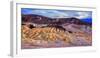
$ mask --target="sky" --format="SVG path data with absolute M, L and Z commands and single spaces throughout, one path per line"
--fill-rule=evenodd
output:
M 81 20 L 91 23 L 92 21 L 92 11 L 82 11 L 68 10 L 63 10 L 49 9 L 42 9 L 28 8 L 22 8 L 21 10 L 21 14 L 27 14 L 25 15 L 29 14 L 33 14 L 40 15 L 52 18 L 64 18 L 75 17 L 80 19 Z

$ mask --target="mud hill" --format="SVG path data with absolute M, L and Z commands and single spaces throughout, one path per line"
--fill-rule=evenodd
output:
M 57 24 L 58 25 L 68 23 L 73 24 L 71 23 L 75 24 L 86 25 L 91 25 L 91 23 L 88 23 L 83 21 L 79 19 L 74 17 L 66 18 L 51 18 L 39 15 L 29 14 L 31 15 L 22 15 L 22 22 L 29 22 L 39 24 Z
M 88 46 L 92 45 L 92 29 L 91 25 L 92 25 L 91 23 L 87 23 L 82 21 L 79 19 L 73 17 L 69 18 L 51 18 L 39 15 L 35 15 L 32 14 L 28 15 L 22 15 L 22 46 L 20 46 L 24 49 L 39 48 L 44 48 L 59 47 L 64 47 L 79 46 Z

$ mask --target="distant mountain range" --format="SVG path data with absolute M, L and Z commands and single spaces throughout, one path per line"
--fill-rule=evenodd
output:
M 90 25 L 91 27 L 92 23 L 91 22 L 87 22 L 86 19 L 84 20 L 79 19 L 74 17 L 66 18 L 51 18 L 39 15 L 32 14 L 24 15 L 22 13 L 22 24 L 24 22 L 28 22 L 38 24 L 55 24 L 59 25 L 67 23 L 73 24 L 86 25 Z

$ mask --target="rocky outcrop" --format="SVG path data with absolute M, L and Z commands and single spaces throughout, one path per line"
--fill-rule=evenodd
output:
M 67 23 L 73 24 L 86 25 L 91 25 L 91 23 L 89 23 L 82 21 L 79 19 L 74 17 L 68 18 L 51 18 L 43 16 L 30 14 L 31 15 L 22 15 L 22 22 L 26 22 L 38 24 L 52 24 L 59 25 Z
M 34 15 L 33 14 L 29 15 L 22 15 L 22 43 L 21 41 L 22 45 L 22 49 L 41 48 L 45 48 L 60 47 L 64 47 L 79 46 L 91 46 L 92 44 L 92 29 L 91 25 L 92 27 L 91 23 L 84 22 L 79 19 L 71 17 L 72 18 L 50 18 L 38 15 Z

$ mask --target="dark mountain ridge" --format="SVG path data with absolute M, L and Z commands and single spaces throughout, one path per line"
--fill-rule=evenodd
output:
M 83 25 L 87 25 L 91 26 L 92 24 L 93 23 L 88 23 L 83 21 L 79 19 L 74 17 L 66 18 L 51 18 L 40 15 L 31 14 L 25 15 L 22 14 L 22 22 L 28 22 L 38 24 L 50 24 L 59 25 L 67 23 L 74 24 Z

